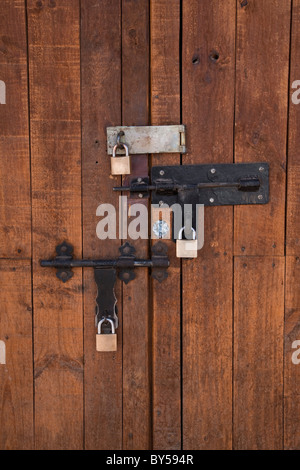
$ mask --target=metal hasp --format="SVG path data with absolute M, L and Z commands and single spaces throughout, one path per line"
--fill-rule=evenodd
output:
M 269 165 L 266 163 L 251 163 L 247 164 L 227 164 L 205 165 L 192 165 L 153 167 L 151 173 L 152 185 L 156 188 L 152 193 L 152 203 L 157 205 L 161 201 L 169 205 L 176 203 L 185 204 L 203 204 L 207 206 L 234 205 L 265 204 L 269 201 Z
M 118 140 L 122 144 L 124 141 L 129 148 L 129 154 L 146 154 L 169 153 L 186 153 L 185 138 L 185 125 L 170 125 L 166 126 L 129 126 L 107 127 L 107 151 L 109 155 L 113 155 L 113 149 L 116 144 L 118 136 L 123 136 Z M 117 153 L 118 155 L 122 155 L 126 152 L 120 147 Z
M 132 181 L 130 186 L 114 187 L 114 191 L 129 191 L 134 198 L 138 192 L 142 197 L 148 197 L 152 191 L 152 204 L 164 203 L 170 206 L 175 203 L 190 204 L 203 204 L 208 206 L 225 205 L 267 204 L 269 199 L 269 165 L 265 163 L 252 163 L 250 164 L 230 164 L 163 166 L 153 167 L 151 173 L 152 184 L 148 178 L 138 178 Z
M 114 191 L 129 191 L 134 198 L 138 192 L 140 198 L 149 197 L 152 193 L 151 202 L 160 206 L 165 204 L 170 207 L 174 204 L 180 204 L 183 210 L 186 203 L 193 206 L 193 227 L 196 223 L 196 205 L 201 204 L 207 206 L 265 204 L 269 202 L 269 165 L 264 162 L 259 163 L 187 165 L 173 166 L 157 166 L 152 168 L 151 175 L 151 184 L 148 178 L 138 178 L 132 181 L 130 186 L 114 187 Z
M 126 285 L 135 278 L 135 268 L 141 267 L 152 268 L 151 276 L 160 282 L 167 278 L 168 274 L 169 260 L 167 254 L 167 246 L 160 241 L 153 245 L 151 259 L 145 260 L 135 258 L 135 248 L 127 242 L 119 248 L 120 256 L 115 259 L 73 259 L 73 246 L 65 241 L 56 247 L 57 256 L 53 259 L 40 261 L 41 267 L 49 267 L 57 269 L 56 276 L 64 283 L 71 279 L 74 274 L 71 268 L 82 267 L 90 267 L 94 268 L 94 275 L 98 290 L 96 301 L 96 326 L 102 320 L 113 320 L 116 329 L 118 326 L 118 320 L 116 304 L 117 300 L 115 296 L 114 288 L 117 275 Z M 105 333 L 105 327 L 110 325 L 103 324 L 103 332 Z

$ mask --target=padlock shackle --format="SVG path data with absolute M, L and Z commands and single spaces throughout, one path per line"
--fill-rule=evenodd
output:
M 112 158 L 115 158 L 116 156 L 116 150 L 119 148 L 124 148 L 125 150 L 125 157 L 128 157 L 129 155 L 129 150 L 128 146 L 124 143 L 118 142 L 120 143 L 118 143 L 113 147 Z
M 98 331 L 99 336 L 101 333 L 101 327 L 104 322 L 107 321 L 111 324 L 111 334 L 115 334 L 115 328 L 114 321 L 112 319 L 108 318 L 103 318 L 99 321 L 97 329 Z
M 185 226 L 181 228 L 178 234 L 178 240 L 182 240 L 182 235 L 185 229 Z M 192 227 L 191 226 L 191 230 L 193 234 L 193 240 L 196 240 L 196 230 Z

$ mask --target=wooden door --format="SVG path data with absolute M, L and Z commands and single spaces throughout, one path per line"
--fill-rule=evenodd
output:
M 214 0 L 0 0 L 0 160 L 1 182 L 0 217 L 0 449 L 102 449 L 107 450 L 300 449 L 300 366 L 297 352 L 300 347 L 300 254 L 299 141 L 299 50 L 300 0 Z M 118 206 L 118 194 L 112 190 L 122 179 L 110 176 L 110 162 L 106 148 L 106 127 L 123 125 L 186 124 L 187 154 L 140 155 L 133 158 L 132 178 L 147 176 L 152 165 L 258 162 L 270 163 L 270 203 L 264 206 L 213 207 L 205 208 L 205 246 L 194 260 L 178 260 L 173 242 L 167 240 L 170 261 L 169 278 L 160 284 L 152 280 L 147 269 L 136 270 L 136 279 L 127 285 L 116 282 L 119 321 L 117 353 L 96 353 L 94 320 L 96 289 L 92 269 L 78 269 L 67 283 L 60 282 L 53 270 L 40 268 L 40 260 L 54 257 L 55 247 L 65 239 L 74 246 L 76 258 L 117 258 L 122 239 L 98 240 L 96 208 L 103 202 Z M 148 258 L 152 240 L 132 240 L 139 258 Z

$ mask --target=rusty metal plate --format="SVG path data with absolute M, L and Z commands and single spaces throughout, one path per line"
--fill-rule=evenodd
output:
M 117 142 L 117 137 L 120 132 L 124 133 L 120 139 L 120 143 L 126 143 L 129 148 L 129 155 L 138 154 L 176 153 L 186 153 L 185 138 L 185 125 L 169 125 L 167 126 L 129 126 L 107 127 L 107 151 L 109 155 L 112 155 L 113 148 Z M 124 149 L 117 149 L 116 155 L 121 155 L 125 154 Z
M 176 166 L 157 166 L 152 168 L 151 175 L 152 186 L 150 188 L 152 191 L 152 203 L 157 204 L 160 202 L 170 205 L 177 203 L 184 204 L 203 204 L 207 206 L 232 205 L 265 204 L 269 202 L 269 165 L 265 162 L 258 163 L 188 165 Z M 145 184 L 145 191 L 149 188 Z

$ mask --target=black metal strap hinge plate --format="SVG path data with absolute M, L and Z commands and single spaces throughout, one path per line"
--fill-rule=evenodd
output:
M 269 165 L 266 163 L 251 163 L 247 164 L 188 165 L 176 166 L 153 167 L 151 175 L 152 185 L 156 187 L 156 191 L 152 191 L 152 203 L 157 204 L 164 202 L 170 206 L 175 203 L 188 204 L 203 204 L 207 206 L 232 205 L 265 204 L 269 201 Z
M 130 191 L 131 196 L 147 197 L 152 193 L 152 204 L 166 204 L 170 206 L 176 203 L 182 204 L 202 204 L 208 206 L 233 205 L 266 204 L 269 200 L 269 165 L 264 162 L 259 163 L 225 164 L 186 165 L 174 166 L 157 166 L 152 168 L 151 175 L 151 184 L 148 178 L 138 178 L 132 181 L 130 186 L 113 188 L 117 191 Z
M 114 288 L 116 280 L 116 269 L 112 268 L 107 268 L 103 269 L 99 268 L 95 268 L 94 273 L 95 281 L 97 285 L 96 312 L 96 326 L 102 318 L 111 319 L 114 323 L 116 329 L 118 325 L 117 306 L 116 308 L 117 300 Z

